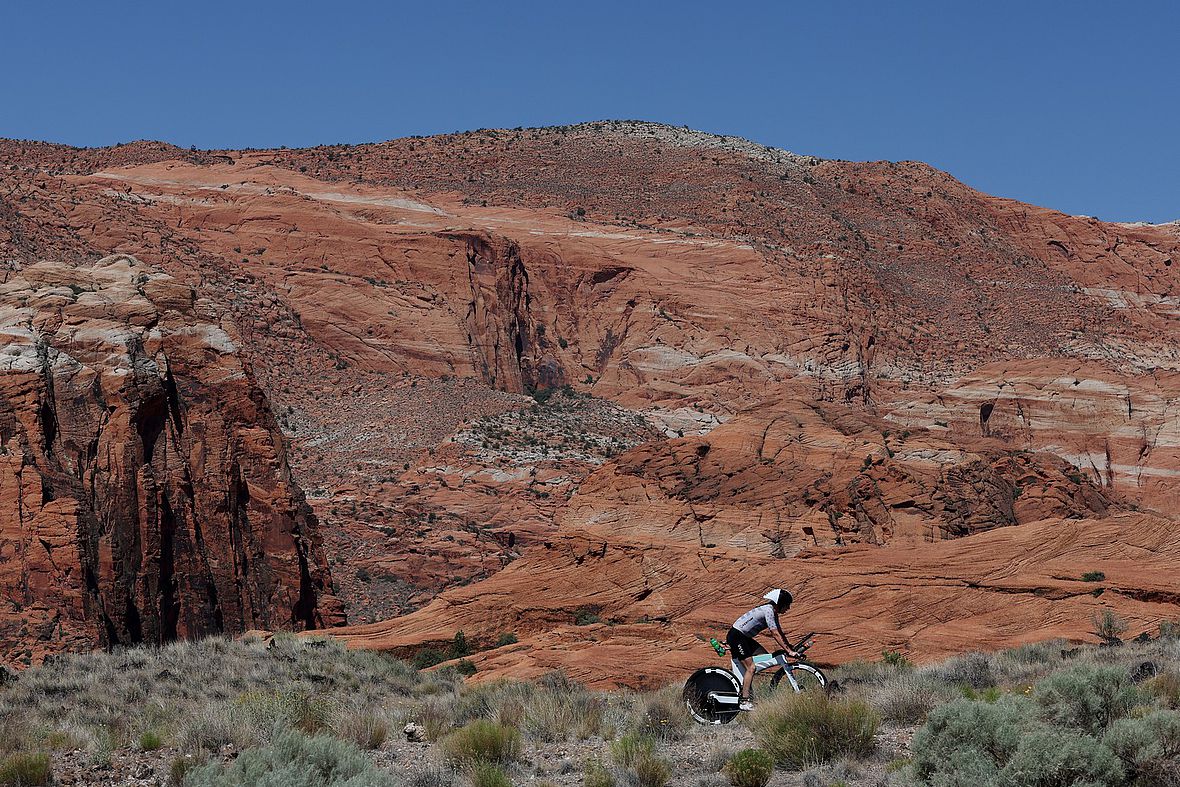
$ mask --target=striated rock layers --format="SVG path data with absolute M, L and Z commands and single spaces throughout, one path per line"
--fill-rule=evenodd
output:
M 913 544 L 882 549 L 865 545 L 806 551 L 784 560 L 725 547 L 671 546 L 623 537 L 608 542 L 595 533 L 567 532 L 482 583 L 450 591 L 421 610 L 395 621 L 343 629 L 351 645 L 409 653 L 424 643 L 442 645 L 461 629 L 472 642 L 496 643 L 498 632 L 514 631 L 520 641 L 475 653 L 478 679 L 534 677 L 558 668 L 594 686 L 657 687 L 679 679 L 694 667 L 720 662 L 708 645 L 769 586 L 790 585 L 798 600 L 782 621 L 794 638 L 812 630 L 821 635 L 810 655 L 822 663 L 879 659 L 882 649 L 896 649 L 922 662 L 982 648 L 995 648 L 1053 639 L 1093 639 L 1091 617 L 1111 608 L 1128 622 L 1128 636 L 1155 632 L 1160 619 L 1174 616 L 1180 593 L 1174 579 L 1180 553 L 1175 524 L 1147 514 L 1126 513 L 1098 519 L 1040 521 L 933 544 Z M 1082 573 L 1102 569 L 1106 578 L 1098 583 L 1082 581 Z
M 517 629 L 523 657 L 481 656 L 488 674 L 570 665 L 595 682 L 621 672 L 655 679 L 663 651 L 728 621 L 716 598 L 753 600 L 767 581 L 807 582 L 838 644 L 833 657 L 867 656 L 902 644 L 914 658 L 1059 634 L 1082 638 L 1090 612 L 1109 608 L 1143 626 L 1180 613 L 1166 587 L 1178 573 L 1180 447 L 1180 225 L 1113 224 L 991 197 L 921 163 L 824 161 L 733 139 L 638 122 L 605 122 L 550 129 L 492 130 L 351 147 L 203 152 L 144 142 L 96 151 L 0 140 L 0 255 L 15 264 L 129 252 L 195 289 L 211 321 L 233 332 L 288 441 L 294 475 L 310 492 L 342 599 L 353 623 L 411 614 L 351 635 L 358 643 L 410 649 L 464 628 L 474 637 Z M 624 642 L 631 629 L 647 642 L 625 668 L 592 668 L 600 649 Z M 1056 578 L 1118 569 L 1126 577 L 1097 596 Z M 980 590 L 982 569 L 1016 576 L 1028 591 Z M 614 626 L 547 630 L 582 607 Z M 19 411 L 37 424 L 37 397 Z
M 28 664 L 53 651 L 175 639 L 258 627 L 311 628 L 340 622 L 315 520 L 289 475 L 280 434 L 265 398 L 244 367 L 230 333 L 201 318 L 193 289 L 127 256 L 113 256 L 83 267 L 42 261 L 10 274 L 0 288 L 0 585 L 0 654 L 5 660 Z

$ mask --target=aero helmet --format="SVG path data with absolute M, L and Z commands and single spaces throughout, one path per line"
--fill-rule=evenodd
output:
M 763 598 L 774 604 L 776 608 L 783 609 L 789 608 L 793 601 L 793 596 L 789 590 L 776 588 L 766 592 Z

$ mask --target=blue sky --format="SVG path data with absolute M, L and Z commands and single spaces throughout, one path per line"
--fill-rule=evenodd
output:
M 1180 65 L 1177 61 L 1180 2 L 986 2 L 694 2 L 560 2 L 297 2 L 53 2 L 5 3 L 0 96 L 0 135 L 97 146 L 146 137 L 201 147 L 267 147 L 367 141 L 476 128 L 546 125 L 607 118 L 647 119 L 740 136 L 802 153 L 845 159 L 922 159 L 987 192 L 1107 220 L 1180 220 Z

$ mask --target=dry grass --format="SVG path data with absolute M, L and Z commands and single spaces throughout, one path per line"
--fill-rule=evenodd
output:
M 66 658 L 25 672 L 0 691 L 0 755 L 46 751 L 51 762 L 82 749 L 89 764 L 100 765 L 162 748 L 156 757 L 185 766 L 220 759 L 228 743 L 238 752 L 268 748 L 283 731 L 347 742 L 370 760 L 386 761 L 394 752 L 365 753 L 393 746 L 403 724 L 412 721 L 425 727 L 435 762 L 404 762 L 395 778 L 407 785 L 470 783 L 475 762 L 490 760 L 514 783 L 555 773 L 530 773 L 537 754 L 557 748 L 590 753 L 604 764 L 587 772 L 587 784 L 656 785 L 673 773 L 686 784 L 715 785 L 726 781 L 719 771 L 736 750 L 750 744 L 742 722 L 717 730 L 692 725 L 680 703 L 679 686 L 647 693 L 591 691 L 556 672 L 529 683 L 504 681 L 467 685 L 455 673 L 419 673 L 408 665 L 373 653 L 347 651 L 333 643 L 280 636 L 269 648 L 262 642 L 219 639 Z M 1032 703 L 1062 670 L 1105 665 L 1133 677 L 1147 709 L 1173 710 L 1180 702 L 1180 640 L 1171 638 L 1116 647 L 1073 647 L 1054 641 L 991 654 L 967 654 L 931 666 L 860 662 L 830 672 L 846 689 L 839 698 L 781 696 L 765 699 L 747 723 L 783 768 L 828 761 L 825 766 L 798 774 L 803 784 L 860 783 L 859 772 L 882 774 L 880 758 L 897 756 L 887 745 L 875 754 L 873 719 L 879 715 L 888 727 L 914 727 L 955 697 L 995 704 L 1017 697 Z M 1137 742 L 1143 730 L 1127 728 L 1123 747 L 1151 769 L 1167 762 Z M 583 753 L 570 759 L 563 775 L 584 766 Z
M 338 734 L 361 745 L 374 744 L 381 735 L 382 708 L 393 698 L 409 696 L 444 685 L 449 692 L 455 681 L 445 676 L 421 675 L 403 663 L 372 652 L 348 651 L 336 643 L 279 635 L 268 647 L 258 639 L 237 641 L 219 638 L 104 653 L 64 656 L 47 665 L 26 671 L 0 694 L 0 752 L 40 748 L 83 748 L 100 763 L 114 750 L 139 744 L 145 737 L 171 743 L 188 752 L 212 751 L 229 742 L 241 749 L 269 741 L 276 727 Z

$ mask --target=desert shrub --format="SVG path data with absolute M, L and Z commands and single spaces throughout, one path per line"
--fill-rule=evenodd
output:
M 302 690 L 286 691 L 252 691 L 241 694 L 234 702 L 235 708 L 241 715 L 245 723 L 256 729 L 270 729 L 277 724 L 293 728 L 308 734 L 315 734 L 328 728 L 333 709 L 327 700 Z
M 975 652 L 948 659 L 939 665 L 922 669 L 923 674 L 941 681 L 977 690 L 981 690 L 995 685 L 997 681 L 992 666 L 992 659 L 986 654 Z
M 449 762 L 461 764 L 477 764 L 481 763 L 504 764 L 516 760 L 520 754 L 521 745 L 519 732 L 514 728 L 483 719 L 477 719 L 441 739 L 439 744 L 445 759 Z
M 481 763 L 472 767 L 468 774 L 469 779 L 472 787 L 512 787 L 511 782 L 499 766 L 488 763 Z
M 1114 722 L 1103 738 L 1105 745 L 1116 754 L 1126 768 L 1129 776 L 1139 784 L 1152 785 L 1169 784 L 1168 779 L 1172 779 L 1171 784 L 1180 784 L 1180 712 L 1162 710 L 1153 712 L 1141 718 L 1124 718 Z
M 671 767 L 667 760 L 653 754 L 642 756 L 628 771 L 629 780 L 637 787 L 666 787 L 671 777 Z
M 202 761 L 195 758 L 191 755 L 181 755 L 172 759 L 169 766 L 169 774 L 168 783 L 169 787 L 182 787 L 187 773 L 203 763 Z
M 626 777 L 626 781 L 636 787 L 663 787 L 671 777 L 671 770 L 667 761 L 658 755 L 656 748 L 656 741 L 651 737 L 629 733 L 614 741 L 611 746 L 611 757 Z
M 773 773 L 774 762 L 770 755 L 760 749 L 745 749 L 734 755 L 725 765 L 723 771 L 730 784 L 734 787 L 764 787 L 769 781 Z
M 1159 639 L 1167 641 L 1173 641 L 1180 640 L 1180 621 L 1161 621 L 1159 625 Z
M 467 677 L 475 674 L 478 670 L 477 666 L 469 659 L 463 658 L 456 663 L 454 668 L 458 674 Z
M 709 747 L 704 753 L 703 766 L 706 771 L 713 773 L 720 772 L 724 767 L 736 753 L 734 747 L 723 741 L 718 740 L 714 740 Z
M 1128 628 L 1126 621 L 1119 617 L 1112 611 L 1108 609 L 1099 614 L 1095 613 L 1092 617 L 1093 633 L 1097 636 L 1106 644 L 1120 644 L 1122 636 Z
M 578 626 L 583 626 L 595 624 L 600 622 L 600 618 L 596 610 L 589 608 L 580 608 L 574 611 L 574 624 Z
M 465 689 L 453 704 L 454 724 L 461 725 L 476 719 L 487 719 L 511 726 L 519 726 L 524 718 L 526 706 L 529 700 L 530 688 L 527 684 L 513 681 L 498 680 Z
M 792 767 L 827 762 L 842 756 L 862 757 L 872 750 L 879 718 L 863 701 L 848 699 L 832 699 L 823 693 L 806 692 L 799 694 L 781 693 L 759 704 L 750 719 L 758 743 L 781 765 Z
M 36 787 L 51 784 L 51 772 L 48 754 L 38 753 L 17 752 L 9 755 L 0 762 L 0 785 L 7 787 Z
M 375 768 L 371 761 L 352 744 L 326 736 L 308 737 L 294 730 L 287 730 L 277 734 L 269 745 L 244 750 L 231 764 L 216 762 L 194 768 L 185 775 L 183 784 L 187 787 L 276 787 L 283 784 L 292 787 L 395 787 L 396 783 L 392 776 Z
M 414 654 L 411 662 L 416 669 L 423 670 L 441 663 L 447 660 L 446 654 L 435 648 L 426 647 L 419 650 Z
M 424 763 L 402 775 L 402 787 L 455 787 L 458 783 L 458 776 L 454 770 L 448 766 L 442 764 Z
M 913 665 L 900 651 L 886 650 L 882 652 L 882 661 L 887 665 L 901 669 L 912 669 Z
M 1012 787 L 1057 787 L 1064 784 L 1073 787 L 1110 787 L 1123 784 L 1125 777 L 1124 770 L 1113 752 L 1091 737 L 1072 730 L 1059 730 L 1038 723 L 1024 732 L 1014 754 L 1000 772 L 998 783 Z
M 137 742 L 139 748 L 143 751 L 154 751 L 163 747 L 163 740 L 160 734 L 153 730 L 147 730 L 140 734 Z
M 615 780 L 612 773 L 596 761 L 591 761 L 586 766 L 583 777 L 583 787 L 615 787 Z
M 428 698 L 419 703 L 408 716 L 421 725 L 424 729 L 427 740 L 436 742 L 456 726 L 453 704 L 448 697 L 439 696 Z
M 605 704 L 603 699 L 579 688 L 566 693 L 551 691 L 536 691 L 529 699 L 524 709 L 523 728 L 530 737 L 546 742 L 556 742 L 574 738 L 584 739 L 602 732 Z
M 388 738 L 389 726 L 385 718 L 373 708 L 358 708 L 342 712 L 332 723 L 332 730 L 336 736 L 353 743 L 363 749 L 372 750 L 379 749 Z
M 956 700 L 931 710 L 925 724 L 915 735 L 912 741 L 913 758 L 911 766 L 918 782 L 961 785 L 993 783 L 1000 767 L 1008 761 L 1019 745 L 1022 730 L 1032 712 L 1027 699 L 1005 698 L 994 704 L 965 700 Z
M 1180 709 L 1180 673 L 1170 670 L 1164 670 L 1148 681 L 1144 685 L 1145 690 L 1155 697 L 1166 707 L 1174 709 Z
M 458 630 L 453 637 L 448 654 L 448 658 L 453 659 L 464 657 L 469 655 L 473 652 L 468 642 L 464 630 Z
M 500 634 L 496 641 L 496 648 L 518 643 L 518 639 L 516 634 L 511 632 L 506 632 L 501 634 Z
M 681 688 L 676 686 L 670 686 L 655 692 L 644 694 L 638 698 L 631 726 L 634 731 L 642 735 L 665 741 L 680 740 L 687 734 L 693 722 L 684 709 Z
M 643 757 L 653 755 L 655 751 L 655 741 L 650 737 L 629 733 L 612 742 L 610 748 L 613 761 L 618 765 L 625 768 L 632 767 L 636 761 Z
M 241 746 L 253 745 L 261 742 L 254 729 L 249 726 L 240 714 L 236 713 L 232 705 L 227 703 L 215 703 L 194 711 L 191 716 L 180 723 L 177 735 L 177 742 L 182 750 L 190 752 L 212 751 L 227 743 L 234 743 Z
M 1037 685 L 1033 697 L 1039 707 L 1039 714 L 1046 722 L 1072 727 L 1091 734 L 1099 734 L 1115 720 L 1128 714 L 1144 698 L 1125 670 L 1116 667 L 1096 666 L 1079 666 L 1052 674 Z
M 1105 580 L 1106 576 L 1104 572 L 1095 570 L 1083 573 L 1080 580 L 1087 582 L 1100 582 Z
M 869 696 L 871 706 L 887 721 L 903 724 L 914 724 L 921 723 L 933 708 L 948 698 L 945 684 L 940 684 L 936 678 L 922 673 L 905 673 L 894 679 L 874 687 Z
M 1003 695 L 1000 689 L 994 686 L 986 688 L 981 691 L 976 690 L 967 685 L 960 685 L 960 692 L 964 698 L 971 700 L 978 700 L 990 703 L 996 702 Z

